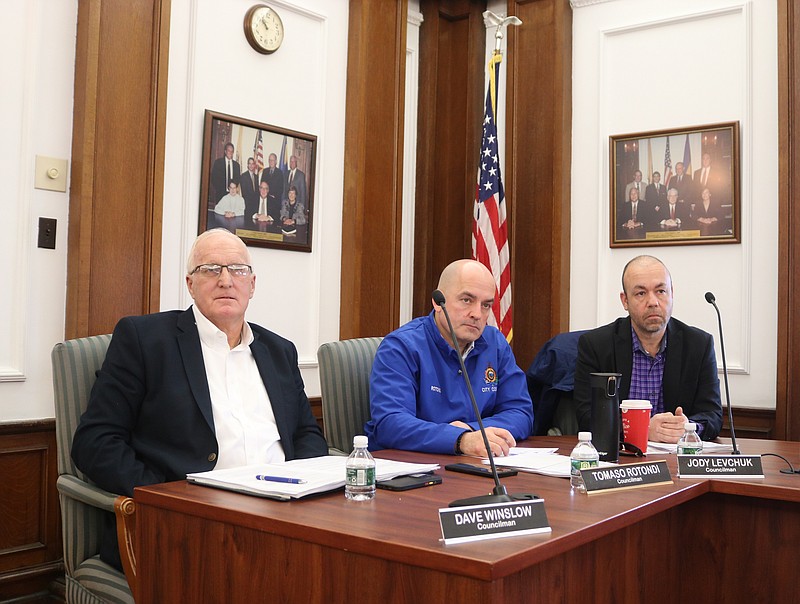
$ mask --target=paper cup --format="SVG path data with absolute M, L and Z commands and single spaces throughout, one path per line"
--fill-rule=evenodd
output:
M 637 447 L 645 454 L 647 449 L 649 422 L 652 406 L 649 400 L 644 400 L 626 399 L 620 404 L 624 441 Z

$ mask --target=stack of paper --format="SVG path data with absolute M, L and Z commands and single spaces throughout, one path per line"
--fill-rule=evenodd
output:
M 647 447 L 647 454 L 675 454 L 677 450 L 677 445 L 675 444 L 657 442 L 649 441 Z M 724 453 L 731 452 L 732 448 L 731 444 L 725 443 L 703 442 L 703 454 L 714 453 Z
M 509 455 L 494 458 L 496 466 L 509 467 L 522 471 L 530 472 L 550 476 L 566 478 L 570 477 L 571 467 L 570 456 L 555 454 L 556 448 L 533 448 L 511 447 Z M 599 466 L 609 466 L 614 464 L 600 461 Z M 484 463 L 489 464 L 488 459 L 484 459 Z
M 255 465 L 197 473 L 187 474 L 187 481 L 194 483 L 263 497 L 286 500 L 344 487 L 347 456 L 323 456 L 314 458 L 293 460 L 283 463 Z M 385 480 L 403 475 L 432 471 L 439 468 L 439 464 L 425 464 L 402 462 L 376 458 L 376 480 Z M 257 478 L 257 476 L 279 479 L 296 479 L 303 482 L 297 484 Z

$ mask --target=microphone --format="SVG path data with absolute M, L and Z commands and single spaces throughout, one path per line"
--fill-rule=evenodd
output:
M 715 308 L 718 318 L 720 342 L 720 346 L 722 354 L 724 379 L 730 431 L 732 444 L 732 455 L 738 455 L 742 453 L 737 448 L 734 426 L 733 417 L 728 384 L 728 373 L 726 360 L 722 326 L 721 314 L 715 300 L 715 295 L 711 292 L 705 292 L 705 300 Z
M 433 301 L 441 308 L 445 316 L 461 368 L 460 373 L 464 380 L 480 429 L 490 464 L 492 474 L 495 484 L 491 494 L 453 501 L 448 506 L 453 507 L 468 506 L 510 502 L 529 499 L 537 499 L 535 495 L 528 494 L 513 496 L 509 495 L 505 487 L 501 484 L 495 464 L 493 455 L 481 416 L 460 350 L 459 344 L 447 310 L 444 294 L 438 289 L 432 293 Z

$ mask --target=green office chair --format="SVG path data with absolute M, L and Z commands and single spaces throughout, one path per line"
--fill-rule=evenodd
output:
M 322 406 L 325 436 L 329 445 L 331 454 L 348 454 L 352 449 L 353 436 L 363 433 L 364 423 L 370 418 L 369 397 L 369 380 L 375 353 L 383 338 L 377 337 L 345 340 L 322 344 L 318 350 L 322 396 Z
M 108 603 L 133 604 L 134 598 L 126 576 L 98 558 L 103 512 L 116 512 L 121 555 L 131 586 L 135 586 L 135 570 L 130 537 L 133 524 L 133 499 L 109 493 L 92 484 L 75 466 L 70 455 L 73 437 L 80 418 L 88 403 L 89 395 L 111 340 L 110 334 L 65 341 L 55 345 L 51 355 L 52 359 L 59 475 L 57 481 L 61 509 L 67 603 L 98 604 Z

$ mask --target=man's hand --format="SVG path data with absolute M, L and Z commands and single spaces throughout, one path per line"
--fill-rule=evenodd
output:
M 648 438 L 653 442 L 677 443 L 680 438 L 685 432 L 684 426 L 688 418 L 684 416 L 681 407 L 677 407 L 675 415 L 669 412 L 661 413 L 652 416 L 650 420 Z
M 516 441 L 509 431 L 505 429 L 494 427 L 486 427 L 486 433 L 493 455 L 498 456 L 504 456 L 508 454 L 510 447 L 516 446 Z M 476 430 L 465 434 L 461 437 L 460 446 L 462 454 L 480 457 L 486 457 L 487 455 L 483 439 L 480 431 Z M 462 422 L 452 422 L 451 425 L 472 429 Z

